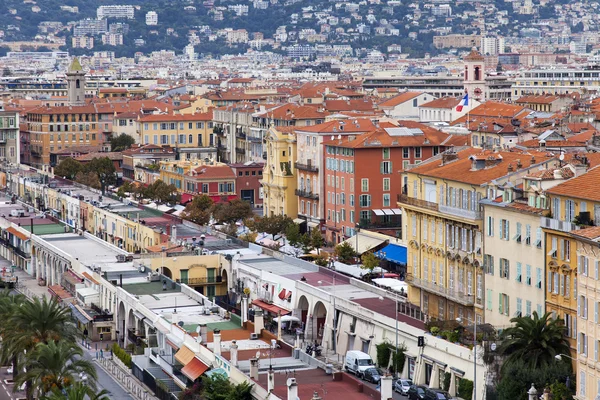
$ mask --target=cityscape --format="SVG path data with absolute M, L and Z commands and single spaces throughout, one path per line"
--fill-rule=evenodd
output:
M 400 1 L 365 0 L 357 2 L 277 0 L 102 1 L 6 0 L 0 4 L 0 166 L 0 318 L 0 400 L 365 400 L 600 400 L 600 56 L 598 2 L 569 2 L 562 0 Z

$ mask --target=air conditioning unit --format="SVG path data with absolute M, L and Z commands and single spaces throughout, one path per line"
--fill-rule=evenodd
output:
M 258 334 L 256 333 L 251 333 L 250 336 L 250 340 L 258 340 Z

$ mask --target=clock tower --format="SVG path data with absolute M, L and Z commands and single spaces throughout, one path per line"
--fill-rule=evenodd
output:
M 474 99 L 480 102 L 486 101 L 486 87 L 484 71 L 485 65 L 485 58 L 474 46 L 470 53 L 464 57 L 464 87 L 470 98 Z
M 85 77 L 86 73 L 84 72 L 79 60 L 75 56 L 66 74 L 68 98 L 68 102 L 70 106 L 78 106 L 85 105 Z

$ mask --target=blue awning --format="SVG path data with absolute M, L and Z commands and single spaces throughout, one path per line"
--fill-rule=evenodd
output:
M 407 248 L 403 246 L 393 244 L 389 244 L 379 251 L 375 253 L 378 257 L 382 258 L 388 261 L 400 264 L 407 264 Z
M 72 304 L 69 304 L 70 307 L 72 312 L 73 317 L 75 317 L 80 323 L 84 324 L 88 324 L 91 320 L 89 319 Z

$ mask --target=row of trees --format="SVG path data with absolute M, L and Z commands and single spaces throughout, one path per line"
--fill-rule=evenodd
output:
M 194 197 L 186 206 L 181 215 L 184 218 L 200 225 L 208 225 L 213 217 L 218 224 L 233 224 L 241 220 L 248 219 L 254 214 L 250 203 L 239 199 L 235 199 L 227 202 L 216 204 L 209 196 L 202 194 Z
M 90 161 L 84 164 L 72 158 L 66 158 L 59 163 L 54 169 L 54 174 L 58 176 L 66 178 L 96 189 L 101 189 L 103 194 L 107 186 L 115 184 L 117 179 L 115 167 L 111 159 L 105 156 L 100 158 L 94 158 Z
M 136 200 L 148 199 L 161 204 L 168 203 L 179 203 L 181 199 L 181 195 L 179 194 L 175 185 L 171 184 L 167 184 L 159 179 L 147 187 L 136 182 L 132 183 L 128 181 L 125 182 L 118 188 L 117 195 L 122 198 L 131 196 Z
M 31 400 L 35 397 L 49 400 L 66 399 L 73 400 L 83 400 L 88 398 L 94 400 L 108 400 L 107 391 L 96 393 L 96 371 L 92 363 L 83 357 L 83 350 L 76 344 L 80 337 L 79 332 L 73 322 L 68 308 L 62 308 L 56 299 L 38 298 L 30 300 L 21 295 L 12 295 L 7 291 L 0 294 L 0 330 L 2 345 L 0 349 L 0 362 L 5 365 L 11 363 L 13 367 L 13 377 L 16 390 L 25 384 L 27 400 Z M 85 374 L 87 382 L 76 381 L 79 374 Z

